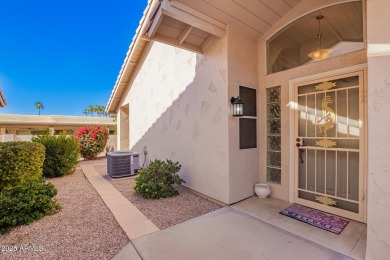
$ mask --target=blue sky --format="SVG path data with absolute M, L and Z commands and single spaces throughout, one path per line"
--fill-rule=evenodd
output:
M 147 4 L 147 0 L 69 0 L 65 1 L 53 0 L 1 0 L 0 5 L 0 87 L 3 91 L 8 105 L 0 110 L 0 114 L 39 114 L 33 105 L 37 101 L 42 102 L 45 109 L 40 112 L 44 115 L 82 115 L 83 110 L 90 105 L 106 105 L 129 46 L 137 28 L 144 9 Z

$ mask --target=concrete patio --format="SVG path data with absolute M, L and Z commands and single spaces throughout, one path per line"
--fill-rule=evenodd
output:
M 364 259 L 366 243 L 366 225 L 352 220 L 340 235 L 334 234 L 281 215 L 278 212 L 288 206 L 287 202 L 271 198 L 265 199 L 260 199 L 255 196 L 235 204 L 160 231 L 133 205 L 110 185 L 110 183 L 89 164 L 80 165 L 86 177 L 90 181 L 127 235 L 131 242 L 120 251 L 113 259 L 315 259 Z
M 307 240 L 280 229 L 253 217 L 239 211 L 231 207 L 226 207 L 216 211 L 186 222 L 167 229 L 144 236 L 131 241 L 114 259 L 234 259 L 344 259 L 354 259 Z

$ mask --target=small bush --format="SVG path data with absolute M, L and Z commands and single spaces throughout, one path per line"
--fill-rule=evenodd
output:
M 155 198 L 168 197 L 178 195 L 178 192 L 173 188 L 172 184 L 177 184 L 186 183 L 176 173 L 180 170 L 181 166 L 178 162 L 173 162 L 170 160 L 163 161 L 159 160 L 154 160 L 156 161 L 151 162 L 147 167 L 138 171 L 139 174 L 136 178 L 136 184 L 134 187 L 135 192 L 140 195 L 146 198 Z
M 28 142 L 7 142 L 3 143 L 0 143 L 0 191 L 5 187 L 9 186 L 13 186 L 18 184 L 23 181 L 30 178 L 38 178 L 42 176 L 42 170 L 43 164 L 45 157 L 45 147 L 41 144 L 34 143 Z
M 84 159 L 88 160 L 96 158 L 99 153 L 103 152 L 107 142 L 109 136 L 109 132 L 107 128 L 102 126 L 84 126 L 74 131 L 74 137 L 79 144 L 80 152 Z
M 64 134 L 60 134 L 59 136 L 41 135 L 37 137 L 33 138 L 33 142 L 41 144 L 45 146 L 46 150 L 46 155 L 43 166 L 43 175 L 46 177 L 57 177 L 66 175 L 73 172 L 78 162 L 79 154 L 79 149 L 77 141 L 72 137 L 68 137 Z
M 31 223 L 32 221 L 37 220 L 48 214 L 54 213 L 61 208 L 60 204 L 54 200 L 54 196 L 58 193 L 52 183 L 45 184 L 45 178 L 41 177 L 37 179 L 29 179 L 13 187 L 7 187 L 2 190 L 0 194 L 0 233 L 8 232 L 14 226 Z

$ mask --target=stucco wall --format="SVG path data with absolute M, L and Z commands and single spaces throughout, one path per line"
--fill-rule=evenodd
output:
M 368 52 L 368 114 L 369 118 L 368 127 L 368 232 L 367 244 L 366 259 L 389 259 L 390 253 L 390 226 L 389 222 L 390 216 L 390 134 L 389 130 L 390 124 L 389 120 L 390 106 L 390 29 L 388 25 L 389 20 L 387 11 L 390 10 L 390 1 L 386 0 L 371 0 L 367 2 L 367 30 Z
M 229 156 L 230 178 L 230 204 L 254 195 L 253 191 L 254 185 L 259 181 L 259 168 L 258 161 L 259 157 L 258 148 L 239 150 L 239 119 L 229 116 Z M 229 97 L 238 96 L 239 92 L 239 85 L 257 89 L 258 85 L 257 71 L 258 51 L 257 40 L 249 37 L 232 27 L 228 27 L 228 75 Z M 229 98 L 225 98 L 224 103 L 229 102 Z
M 227 37 L 218 40 L 209 48 L 206 56 L 199 55 L 163 44 L 155 42 L 150 49 L 150 51 L 143 61 L 127 95 L 121 105 L 129 104 L 130 116 L 130 149 L 141 154 L 141 163 L 144 163 L 143 152 L 145 147 L 148 152 L 147 157 L 147 162 L 156 158 L 163 159 L 168 158 L 180 162 L 182 166 L 180 174 L 188 187 L 225 203 L 229 203 L 229 165 L 228 142 L 228 119 L 229 111 L 227 81 Z

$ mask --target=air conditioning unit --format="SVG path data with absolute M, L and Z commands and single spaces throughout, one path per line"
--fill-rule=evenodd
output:
M 137 174 L 139 167 L 139 154 L 134 152 L 126 151 L 115 151 L 107 154 L 107 172 L 109 177 L 114 178 L 133 176 Z

